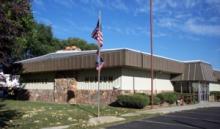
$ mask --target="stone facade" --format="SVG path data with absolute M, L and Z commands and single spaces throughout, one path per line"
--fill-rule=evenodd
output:
M 76 93 L 76 103 L 92 104 L 96 104 L 97 103 L 97 99 L 98 91 L 94 90 L 78 90 Z M 114 102 L 117 98 L 117 97 L 121 92 L 122 91 L 114 90 L 100 90 L 100 103 L 104 105 L 110 104 L 110 103 Z
M 34 90 L 29 89 L 28 91 L 29 93 L 29 100 L 34 101 L 39 101 L 50 102 L 54 102 L 54 94 L 53 90 L 38 90 L 34 89 Z
M 97 102 L 97 95 L 98 91 L 92 90 L 84 90 L 70 91 L 72 92 L 71 96 L 68 90 L 61 91 L 57 92 L 55 92 L 52 90 L 28 90 L 30 95 L 29 98 L 30 101 L 36 101 L 51 102 L 62 103 L 81 104 L 96 104 Z M 113 102 L 117 99 L 117 97 L 121 92 L 122 91 L 112 90 L 100 90 L 100 103 L 104 105 L 107 105 Z M 69 96 L 72 99 L 68 99 Z
M 59 103 L 66 103 L 77 104 L 81 103 L 86 104 L 96 104 L 97 102 L 97 90 L 81 90 L 77 89 L 77 81 L 73 78 L 59 78 L 55 79 L 55 85 L 53 90 L 37 89 L 28 89 L 30 95 L 29 100 L 34 101 L 54 102 Z M 100 90 L 100 100 L 101 104 L 105 105 L 109 104 L 113 102 L 117 99 L 117 97 L 121 92 L 121 91 L 113 89 L 114 90 Z
M 98 91 L 96 90 L 68 90 L 68 87 L 64 85 L 61 87 L 57 88 L 57 90 L 28 90 L 30 95 L 29 100 L 34 101 L 53 102 L 58 103 L 62 103 L 81 104 L 97 104 L 97 99 Z M 134 92 L 134 91 L 130 90 L 123 91 L 119 90 L 100 90 L 100 102 L 102 105 L 106 105 L 110 104 L 116 100 L 118 95 L 123 94 L 133 94 Z M 135 91 L 135 94 L 136 93 L 146 93 L 150 95 L 150 91 Z M 62 80 L 60 83 L 62 82 L 63 83 L 66 81 Z

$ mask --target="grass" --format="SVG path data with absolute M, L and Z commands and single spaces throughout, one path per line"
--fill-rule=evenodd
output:
M 71 125 L 71 128 L 88 128 L 87 126 L 87 122 L 89 118 L 97 116 L 97 108 L 96 106 L 88 105 L 80 105 L 58 104 L 48 103 L 38 102 L 22 101 L 8 100 L 0 100 L 0 128 L 21 129 L 37 129 L 45 127 L 49 127 L 67 125 Z M 106 106 L 102 106 L 101 109 L 101 115 L 108 115 L 119 116 L 123 114 L 136 111 L 137 110 L 131 109 L 121 108 Z

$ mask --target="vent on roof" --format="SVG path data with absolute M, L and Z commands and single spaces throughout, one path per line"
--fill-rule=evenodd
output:
M 55 52 L 57 53 L 67 53 L 76 52 L 80 52 L 81 50 L 81 49 L 75 46 L 67 46 L 67 48 L 66 46 L 64 50 L 59 50 Z

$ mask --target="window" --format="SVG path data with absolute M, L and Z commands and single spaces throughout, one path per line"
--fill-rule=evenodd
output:
M 98 77 L 96 76 L 88 76 L 90 77 L 85 77 L 85 81 L 86 83 L 91 82 L 97 82 L 98 81 Z M 101 76 L 100 79 L 101 82 L 113 82 L 113 76 Z
M 85 82 L 89 82 L 89 77 L 86 77 L 85 80 Z
M 108 81 L 111 82 L 113 82 L 113 76 L 109 76 L 109 77 Z

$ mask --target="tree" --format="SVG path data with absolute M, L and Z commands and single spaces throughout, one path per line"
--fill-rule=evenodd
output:
M 43 55 L 51 52 L 55 51 L 55 48 L 53 43 L 54 39 L 53 38 L 53 34 L 50 26 L 45 26 L 47 25 L 35 23 L 34 29 L 32 33 L 32 35 L 30 35 L 27 43 L 26 52 L 29 51 L 34 57 L 37 56 Z
M 70 38 L 66 40 L 60 40 L 54 37 L 52 31 L 51 27 L 43 24 L 35 23 L 31 9 L 31 0 L 0 0 L 0 67 L 2 64 L 4 68 L 12 69 L 9 66 L 15 61 L 42 55 L 58 50 L 63 49 L 67 46 L 73 45 L 78 47 L 83 50 L 97 49 L 97 45 L 93 44 L 89 44 L 84 40 L 77 38 Z
M 33 18 L 30 6 L 30 0 L 0 0 L 0 64 L 6 67 L 9 67 L 11 63 L 15 60 L 13 55 L 15 55 L 13 51 L 15 51 L 15 47 L 18 50 L 22 50 L 18 48 L 17 47 L 16 41 L 22 41 L 23 45 L 20 46 L 24 46 L 25 42 L 22 40 L 26 40 L 22 37 L 24 37 L 31 31 L 33 23 Z

